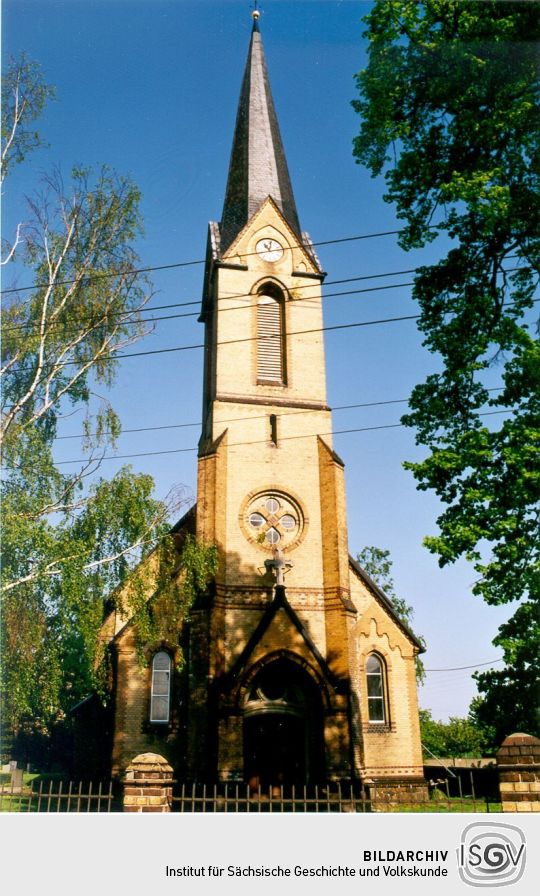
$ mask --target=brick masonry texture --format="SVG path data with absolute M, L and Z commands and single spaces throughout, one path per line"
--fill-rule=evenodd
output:
M 125 812 L 170 812 L 172 803 L 173 770 L 162 756 L 152 753 L 144 753 L 135 757 L 125 771 L 123 795 L 123 807 Z
M 506 738 L 500 748 L 496 756 L 498 766 L 502 807 L 504 812 L 540 812 L 540 740 L 531 735 L 520 733 L 515 733 Z
M 377 789 L 387 802 L 394 787 L 397 800 L 424 794 L 414 659 L 419 647 L 393 617 L 385 603 L 349 561 L 343 462 L 332 450 L 331 415 L 327 410 L 321 300 L 319 281 L 303 277 L 318 270 L 271 199 L 266 200 L 248 223 L 223 258 L 236 267 L 213 267 L 207 274 L 209 299 L 220 311 L 206 324 L 207 352 L 196 517 L 197 537 L 217 544 L 220 561 L 213 592 L 191 612 L 188 634 L 179 632 L 186 658 L 181 672 L 173 678 L 171 723 L 163 727 L 149 725 L 150 667 L 141 667 L 130 621 L 108 622 L 108 635 L 115 631 L 116 676 L 113 769 L 117 775 L 132 767 L 132 757 L 150 751 L 160 754 L 183 780 L 243 780 L 246 776 L 246 704 L 256 672 L 279 660 L 304 681 L 314 708 L 308 723 L 308 737 L 321 742 L 320 778 L 361 778 Z M 253 645 L 250 640 L 272 603 L 274 582 L 263 563 L 272 556 L 271 547 L 251 533 L 245 509 L 258 494 L 284 495 L 296 504 L 302 519 L 301 533 L 283 553 L 292 564 L 285 578 L 288 607 L 279 608 Z M 281 292 L 283 302 L 285 377 L 283 384 L 257 383 L 257 295 L 270 285 Z M 369 724 L 365 663 L 375 651 L 384 666 L 386 723 Z M 159 795 L 151 790 L 148 769 L 144 794 L 133 792 L 140 782 L 129 780 L 125 796 L 131 811 L 155 808 Z M 264 262 L 255 251 L 258 241 L 270 236 L 286 249 L 277 263 Z M 270 414 L 277 415 L 278 443 L 271 439 Z M 309 286 L 309 303 L 300 299 L 304 286 Z M 148 656 L 161 645 L 148 645 Z M 252 297 L 239 304 L 238 295 Z

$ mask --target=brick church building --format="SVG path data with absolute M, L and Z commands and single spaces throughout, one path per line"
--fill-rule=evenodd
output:
M 326 395 L 321 295 L 324 274 L 308 235 L 301 229 L 272 97 L 256 12 L 242 85 L 221 222 L 209 224 L 201 318 L 205 332 L 202 434 L 199 443 L 197 503 L 174 529 L 179 545 L 186 531 L 218 547 L 219 567 L 209 592 L 196 602 L 175 640 L 147 645 L 147 664 L 140 664 L 130 613 L 111 612 L 101 632 L 113 659 L 114 677 L 110 707 L 110 741 L 112 774 L 120 774 L 137 754 L 150 751 L 165 756 L 180 781 L 242 781 L 254 786 L 344 779 L 374 782 L 389 788 L 405 783 L 422 788 L 423 778 L 414 660 L 422 644 L 396 614 L 390 600 L 349 555 L 343 462 L 333 448 L 331 414 Z M 152 570 L 152 555 L 143 562 Z

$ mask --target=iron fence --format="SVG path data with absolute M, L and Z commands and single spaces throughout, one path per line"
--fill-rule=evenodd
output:
M 26 784 L 12 782 L 0 785 L 0 812 L 33 812 L 44 813 L 77 812 L 104 812 L 121 811 L 121 801 L 113 782 L 105 783 L 66 782 L 40 779 Z
M 172 798 L 172 810 L 178 812 L 214 813 L 221 812 L 232 813 L 254 812 L 258 813 L 279 812 L 297 813 L 362 812 L 370 811 L 371 804 L 366 790 L 359 785 L 352 783 L 332 782 L 324 785 L 307 785 L 275 786 L 251 788 L 247 785 L 235 783 L 207 784 L 181 784 L 174 790 Z
M 454 812 L 481 813 L 502 811 L 501 803 L 492 797 L 476 795 L 473 788 L 471 793 L 450 796 L 449 784 L 441 782 L 431 789 L 429 799 L 420 799 L 414 789 L 402 788 L 398 793 L 370 790 L 357 782 L 336 781 L 317 785 L 301 785 L 260 787 L 255 789 L 240 783 L 176 783 L 169 799 L 169 811 L 185 813 L 334 813 L 394 812 L 441 813 Z M 65 813 L 99 813 L 122 812 L 122 788 L 120 782 L 94 783 L 56 781 L 42 778 L 28 783 L 14 782 L 0 784 L 0 812 Z
M 442 813 L 452 812 L 480 813 L 501 811 L 500 803 L 488 797 L 478 797 L 474 792 L 451 797 L 448 789 L 433 788 L 428 799 L 422 799 L 414 787 L 403 787 L 395 793 L 367 789 L 359 783 L 338 781 L 319 785 L 274 786 L 254 789 L 245 784 L 235 783 L 204 784 L 200 783 L 179 783 L 174 788 L 171 803 L 172 812 L 195 813 L 273 813 L 330 813 L 393 812 Z

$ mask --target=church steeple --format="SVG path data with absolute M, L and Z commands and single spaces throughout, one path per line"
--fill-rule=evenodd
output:
M 237 114 L 221 227 L 221 248 L 226 250 L 267 196 L 272 197 L 301 243 L 301 231 L 286 160 L 271 92 L 258 21 L 259 15 L 256 9 L 253 14 L 254 21 Z

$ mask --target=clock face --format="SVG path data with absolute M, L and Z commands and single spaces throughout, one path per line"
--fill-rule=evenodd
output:
M 258 241 L 256 245 L 256 250 L 261 259 L 268 262 L 277 262 L 283 255 L 283 249 L 279 242 L 271 238 L 266 238 Z

